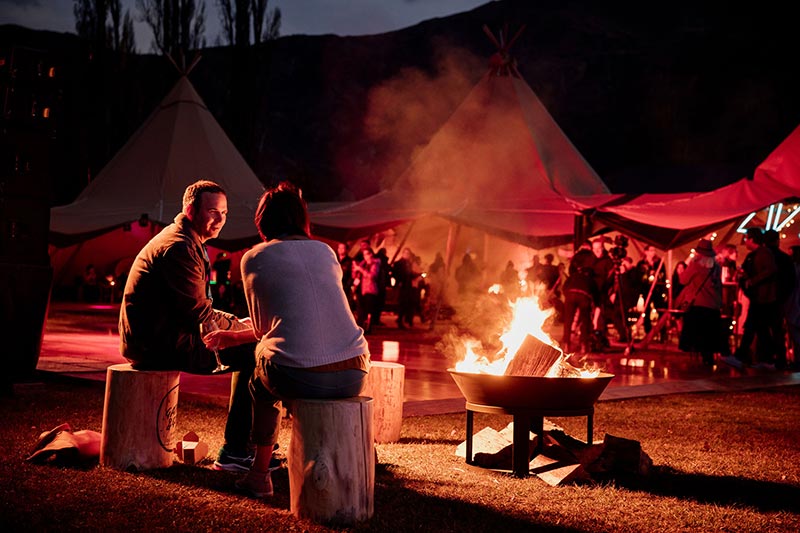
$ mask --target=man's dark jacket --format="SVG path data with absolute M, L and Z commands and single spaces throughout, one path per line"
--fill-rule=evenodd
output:
M 125 287 L 119 318 L 120 352 L 136 369 L 173 369 L 199 373 L 209 373 L 216 365 L 213 353 L 204 347 L 200 333 L 200 324 L 213 318 L 221 329 L 229 329 L 236 316 L 213 309 L 208 284 L 210 266 L 205 248 L 185 215 L 179 214 L 174 221 L 151 240 L 138 254 L 131 268 Z

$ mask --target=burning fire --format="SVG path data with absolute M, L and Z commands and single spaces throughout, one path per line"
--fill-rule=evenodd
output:
M 484 355 L 479 354 L 480 342 L 473 339 L 464 339 L 465 356 L 463 360 L 456 363 L 455 370 L 461 372 L 503 375 L 517 354 L 526 339 L 529 335 L 562 353 L 561 355 L 547 372 L 545 377 L 596 377 L 599 373 L 599 369 L 579 369 L 566 362 L 572 354 L 565 354 L 554 340 L 544 331 L 543 327 L 547 319 L 554 313 L 553 309 L 544 310 L 540 308 L 538 297 L 519 297 L 515 302 L 508 302 L 513 311 L 513 317 L 507 330 L 500 337 L 503 346 L 491 360 Z

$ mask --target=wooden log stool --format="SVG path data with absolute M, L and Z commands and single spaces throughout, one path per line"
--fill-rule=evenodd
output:
M 400 439 L 403 411 L 404 389 L 404 365 L 390 362 L 375 361 L 370 363 L 370 369 L 362 395 L 374 398 L 374 419 L 373 424 L 374 428 L 375 442 L 382 444 L 396 442 Z
M 116 364 L 108 367 L 107 371 L 99 464 L 121 470 L 144 470 L 171 466 L 174 458 L 176 420 L 180 371 L 141 371 L 133 369 L 130 364 Z
M 364 396 L 334 400 L 296 399 L 291 401 L 292 423 L 291 438 L 287 455 L 290 491 L 290 510 L 295 517 L 311 519 L 316 522 L 349 525 L 371 518 L 374 511 L 374 490 L 375 474 L 374 441 L 372 423 L 373 400 Z

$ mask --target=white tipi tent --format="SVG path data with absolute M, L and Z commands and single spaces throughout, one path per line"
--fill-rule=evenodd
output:
M 209 243 L 219 248 L 235 251 L 258 241 L 253 215 L 264 186 L 254 174 L 208 109 L 185 74 L 142 125 L 72 204 L 51 208 L 50 227 L 51 259 L 55 272 L 55 281 L 70 279 L 88 263 L 92 263 L 105 273 L 121 260 L 135 255 L 151 235 L 171 221 L 181 210 L 182 195 L 187 185 L 199 179 L 209 179 L 218 183 L 227 191 L 229 211 L 227 222 L 218 239 Z

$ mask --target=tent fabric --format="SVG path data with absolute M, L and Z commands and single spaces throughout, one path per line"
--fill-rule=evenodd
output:
M 753 179 L 759 183 L 768 184 L 769 187 L 777 187 L 783 194 L 782 198 L 797 197 L 800 193 L 800 125 L 757 167 Z
M 451 116 L 419 153 L 391 189 L 341 209 L 310 214 L 315 230 L 330 235 L 352 235 L 430 215 L 437 216 L 533 247 L 545 247 L 572 241 L 575 216 L 585 207 L 571 198 L 582 197 L 592 207 L 615 198 L 559 127 L 532 90 L 519 75 L 499 75 L 489 72 L 476 85 Z
M 60 246 L 70 245 L 138 221 L 144 216 L 151 222 L 161 226 L 171 223 L 176 214 L 180 212 L 183 193 L 187 185 L 199 179 L 209 179 L 218 183 L 226 190 L 229 209 L 228 220 L 215 244 L 226 249 L 236 249 L 244 243 L 252 244 L 258 241 L 257 232 L 252 217 L 264 187 L 216 121 L 186 76 L 182 76 L 167 96 L 99 174 L 81 193 L 73 203 L 51 209 L 50 235 L 51 243 Z
M 663 249 L 675 248 L 700 238 L 730 222 L 775 203 L 797 197 L 800 192 L 800 127 L 798 127 L 756 168 L 753 179 L 744 178 L 731 184 L 709 192 L 701 193 L 645 194 L 600 206 L 592 215 L 595 220 Z

